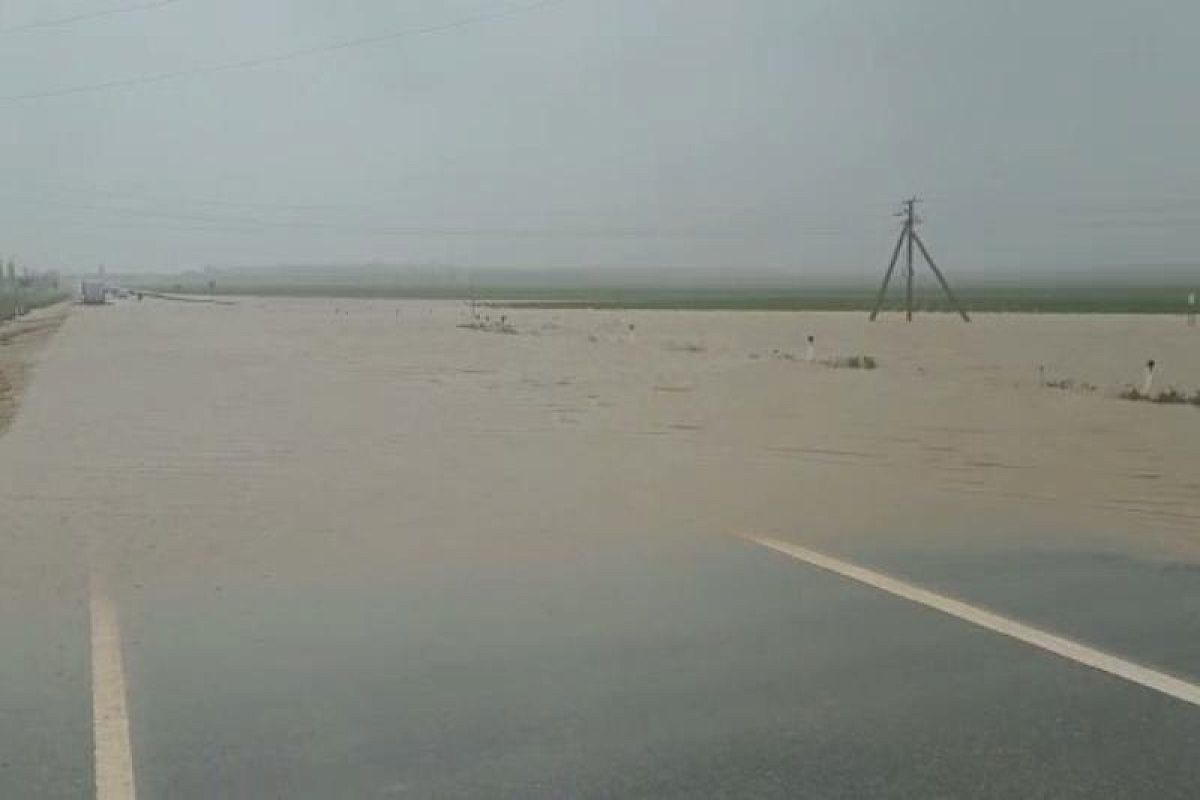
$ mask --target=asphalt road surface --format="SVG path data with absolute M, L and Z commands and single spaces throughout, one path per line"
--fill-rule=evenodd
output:
M 202 595 L 126 590 L 114 598 L 121 612 L 136 785 L 141 797 L 606 797 L 787 796 L 1190 797 L 1200 781 L 1198 708 L 735 539 L 700 541 L 642 536 L 581 547 L 575 557 L 536 567 L 438 564 L 355 585 L 230 585 Z M 1035 564 L 923 563 L 944 582 L 986 571 L 986 599 L 1010 611 L 1088 601 L 1087 611 L 1042 620 L 1183 675 L 1199 656 L 1196 632 L 1197 573 L 1048 553 Z M 76 668 L 63 675 L 28 669 L 5 681 L 5 704 L 18 694 L 32 701 L 21 724 L 4 726 L 3 796 L 78 797 L 92 787 L 93 774 L 86 620 L 68 615 L 33 619 L 23 635 L 6 632 L 30 664 L 66 647 Z

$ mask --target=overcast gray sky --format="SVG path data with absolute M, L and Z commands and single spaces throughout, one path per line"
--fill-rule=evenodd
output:
M 927 195 L 925 235 L 934 253 L 952 270 L 971 272 L 1196 261 L 1200 236 L 1199 2 L 892 0 L 559 0 L 532 7 L 514 0 L 0 0 L 0 252 L 33 267 L 151 270 L 285 263 L 435 262 L 475 266 L 609 266 L 769 268 L 816 274 L 877 274 L 895 235 L 894 205 L 908 193 Z M 270 63 L 103 89 L 94 84 L 210 67 L 406 30 L 409 35 Z M 36 25 L 131 5 L 141 10 Z

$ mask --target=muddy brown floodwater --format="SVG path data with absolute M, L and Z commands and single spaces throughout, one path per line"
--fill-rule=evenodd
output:
M 888 752 L 934 767 L 908 785 L 910 797 L 970 791 L 972 753 L 1032 752 L 1057 738 L 1062 719 L 1097 721 L 1072 731 L 1063 764 L 987 768 L 995 795 L 1104 789 L 1108 765 L 1196 742 L 1191 716 L 1067 668 L 754 552 L 730 534 L 758 532 L 864 562 L 1184 675 L 1195 674 L 1193 605 L 1200 601 L 1200 409 L 1117 400 L 1154 357 L 1159 388 L 1200 389 L 1198 333 L 1173 317 L 981 315 L 969 326 L 945 314 L 867 324 L 864 314 L 507 310 L 506 332 L 469 329 L 466 306 L 447 302 L 238 298 L 232 306 L 151 300 L 92 308 L 59 309 L 31 319 L 0 350 L 0 369 L 14 387 L 30 374 L 17 415 L 0 441 L 0 641 L 6 643 L 0 725 L 10 732 L 0 790 L 76 798 L 93 782 L 91 696 L 100 679 L 127 683 L 128 731 L 143 796 L 418 796 L 613 794 L 684 795 L 701 786 L 793 797 L 810 777 L 814 794 L 888 787 Z M 843 771 L 829 756 L 839 729 L 851 750 L 870 740 L 877 759 Z M 838 680 L 886 662 L 891 679 L 867 694 Z M 1134 718 L 1148 722 L 1138 735 L 1112 742 L 1101 720 Z M 1149 770 L 1130 785 L 1144 791 L 1159 774 L 1181 787 L 1195 775 Z M 808 742 L 813 769 L 797 770 L 791 736 Z M 962 707 L 939 695 L 943 676 L 960 681 Z M 95 619 L 103 620 L 106 663 L 96 668 Z M 876 369 L 833 367 L 857 356 L 872 356 Z M 1008 714 L 1011 725 L 979 728 L 969 721 Z M 902 706 L 918 689 L 929 705 Z

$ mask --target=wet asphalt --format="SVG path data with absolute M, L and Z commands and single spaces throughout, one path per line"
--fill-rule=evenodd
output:
M 1200 783 L 1200 710 L 735 539 L 640 536 L 598 538 L 536 566 L 511 558 L 492 568 L 478 560 L 396 565 L 386 577 L 358 581 L 232 582 L 217 591 L 121 591 L 121 608 L 136 777 L 140 797 L 1193 797 Z M 874 566 L 1186 678 L 1200 678 L 1200 569 L 1094 552 L 931 552 L 898 546 L 877 553 Z M 5 687 L 31 699 L 23 711 L 6 706 L 0 796 L 85 797 L 91 780 L 86 620 L 67 603 L 57 615 L 4 632 L 25 654 Z

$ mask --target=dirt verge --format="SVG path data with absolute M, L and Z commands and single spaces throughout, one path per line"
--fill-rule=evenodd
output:
M 69 305 L 59 304 L 32 313 L 20 319 L 0 324 L 0 436 L 5 432 L 17 413 L 22 392 L 27 383 L 37 356 L 46 342 L 58 329 L 69 313 Z

